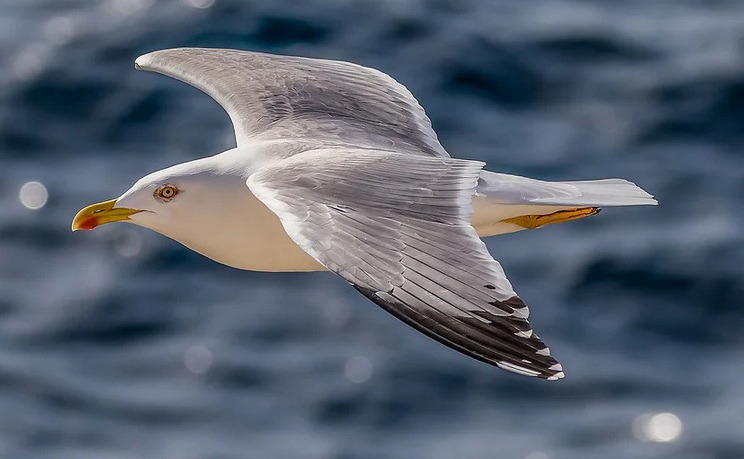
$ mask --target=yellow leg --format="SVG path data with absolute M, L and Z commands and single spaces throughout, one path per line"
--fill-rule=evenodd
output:
M 534 229 L 545 225 L 565 222 L 590 216 L 598 213 L 601 209 L 597 207 L 586 207 L 574 209 L 564 210 L 545 215 L 526 215 L 514 217 L 503 220 L 503 222 L 517 225 L 527 229 Z

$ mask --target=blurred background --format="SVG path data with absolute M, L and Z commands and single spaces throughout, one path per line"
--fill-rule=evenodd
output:
M 634 458 L 744 458 L 744 208 L 744 3 L 739 0 L 538 0 L 527 2 L 508 0 L 4 0 L 0 6 L 0 458 L 228 459 L 237 458 L 464 458 L 531 459 Z M 453 156 L 486 161 L 492 170 L 554 180 L 625 177 L 657 196 L 660 207 L 611 209 L 591 219 L 488 239 L 488 246 L 532 311 L 532 324 L 566 369 L 567 379 L 554 383 L 517 376 L 471 360 L 411 330 L 330 274 L 275 274 L 242 272 L 218 265 L 154 233 L 128 225 L 110 225 L 91 232 L 70 233 L 71 218 L 82 206 L 116 197 L 147 172 L 230 148 L 235 143 L 228 117 L 211 98 L 173 79 L 133 70 L 133 59 L 150 50 L 184 46 L 226 47 L 347 60 L 384 70 L 409 87 L 427 110 L 443 144 Z

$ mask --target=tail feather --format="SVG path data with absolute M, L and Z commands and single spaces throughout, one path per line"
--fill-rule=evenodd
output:
M 559 182 L 549 182 L 505 174 L 481 171 L 473 202 L 473 211 L 471 223 L 481 237 L 514 232 L 575 219 L 594 214 L 601 207 L 647 205 L 656 205 L 657 201 L 648 193 L 633 183 L 622 179 L 610 179 L 587 181 Z
M 495 203 L 508 204 L 519 204 L 596 207 L 648 205 L 656 205 L 657 203 L 653 196 L 632 182 L 622 179 L 609 179 L 585 181 L 557 182 L 549 182 L 505 174 L 482 171 L 480 177 L 476 193 Z

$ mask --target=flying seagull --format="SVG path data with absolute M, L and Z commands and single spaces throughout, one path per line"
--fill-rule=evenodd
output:
M 118 198 L 83 208 L 73 219 L 72 230 L 91 229 L 105 223 L 121 221 L 152 229 L 219 263 L 245 270 L 280 272 L 329 270 L 342 277 L 363 295 L 413 328 L 464 354 L 515 373 L 552 380 L 564 378 L 563 368 L 528 323 L 529 309 L 513 289 L 500 264 L 492 258 L 481 238 L 587 217 L 608 206 L 655 205 L 653 197 L 634 184 L 621 179 L 563 182 L 549 182 L 486 171 L 482 162 L 451 158 L 439 142 L 425 111 L 405 87 L 383 72 L 351 63 L 223 49 L 182 48 L 156 51 L 137 58 L 135 68 L 171 76 L 204 91 L 225 109 L 234 125 L 237 147 L 215 155 L 166 168 L 143 177 Z

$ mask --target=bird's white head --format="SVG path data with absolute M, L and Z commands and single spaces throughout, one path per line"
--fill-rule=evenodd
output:
M 226 220 L 226 203 L 235 202 L 236 198 L 249 193 L 243 173 L 224 166 L 212 157 L 173 166 L 150 174 L 137 181 L 133 186 L 118 198 L 89 206 L 81 210 L 73 219 L 72 230 L 91 230 L 100 225 L 113 222 L 128 222 L 151 229 L 186 244 L 200 232 L 213 230 Z

